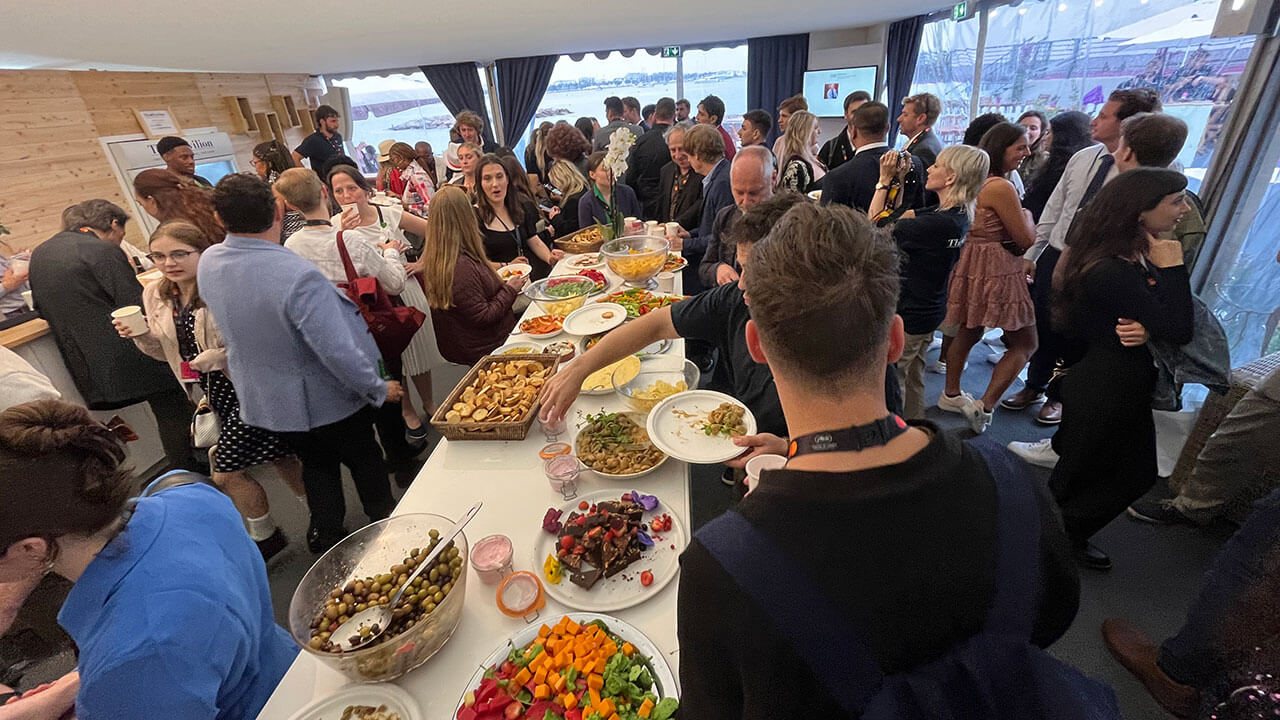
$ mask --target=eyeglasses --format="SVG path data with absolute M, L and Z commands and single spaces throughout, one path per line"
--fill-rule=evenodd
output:
M 167 259 L 171 259 L 176 262 L 180 262 L 190 256 L 198 254 L 198 251 L 190 251 L 178 250 L 168 254 L 156 253 L 149 253 L 145 255 L 149 260 L 156 264 L 161 264 Z

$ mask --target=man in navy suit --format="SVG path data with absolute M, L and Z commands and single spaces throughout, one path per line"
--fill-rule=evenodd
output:
M 686 133 L 683 146 L 689 157 L 693 170 L 703 176 L 703 207 L 698 228 L 689 234 L 683 243 L 682 253 L 689 263 L 683 272 L 684 293 L 693 294 L 705 289 L 697 272 L 712 235 L 716 215 L 722 208 L 734 205 L 730 179 L 730 163 L 725 157 L 724 143 L 716 127 L 709 125 L 696 125 Z
M 855 156 L 831 172 L 824 178 L 820 204 L 827 205 L 834 203 L 843 204 L 863 213 L 867 212 L 879 181 L 879 164 L 881 156 L 892 151 L 886 141 L 889 124 L 889 110 L 882 102 L 867 102 L 854 112 L 852 126 L 854 131 L 851 138 Z M 920 158 L 912 156 L 912 170 L 907 173 L 898 208 L 918 208 L 923 206 L 923 182 L 924 172 Z

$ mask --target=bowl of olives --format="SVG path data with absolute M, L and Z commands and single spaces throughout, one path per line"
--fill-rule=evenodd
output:
M 395 679 L 426 662 L 451 637 L 461 619 L 467 573 L 468 547 L 465 535 L 460 532 L 432 563 L 433 567 L 416 578 L 393 611 L 392 623 L 372 644 L 342 653 L 330 638 L 330 632 L 357 613 L 374 604 L 387 604 L 422 560 L 438 545 L 440 533 L 454 525 L 454 520 L 428 513 L 398 515 L 369 525 L 348 536 L 323 555 L 303 577 L 293 595 L 289 610 L 289 630 L 294 640 L 311 656 L 358 682 L 380 682 Z

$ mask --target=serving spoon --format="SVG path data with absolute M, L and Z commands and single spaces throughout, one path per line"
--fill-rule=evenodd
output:
M 333 631 L 330 638 L 340 652 L 348 652 L 369 644 L 385 632 L 393 618 L 393 610 L 398 604 L 415 579 L 425 571 L 434 566 L 434 561 L 463 529 L 482 506 L 482 502 L 476 502 L 463 517 L 441 536 L 436 546 L 408 577 L 387 604 L 374 605 L 356 614 Z M 368 632 L 361 632 L 367 628 Z

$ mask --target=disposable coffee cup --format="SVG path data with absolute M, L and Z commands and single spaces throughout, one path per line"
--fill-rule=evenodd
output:
M 749 493 L 754 490 L 759 481 L 759 476 L 762 471 L 780 469 L 787 463 L 787 458 L 781 455 L 768 454 L 755 457 L 748 461 L 745 468 L 747 477 L 746 481 Z
M 674 286 L 675 274 L 672 272 L 660 272 L 656 278 L 659 291 L 663 293 L 674 293 Z
M 358 205 L 353 203 L 354 204 L 349 204 L 341 205 L 341 211 L 340 215 L 344 213 L 348 210 L 351 210 L 357 214 L 358 217 L 359 213 L 359 209 Z
M 28 271 L 29 267 L 29 261 L 25 259 L 13 259 L 10 264 L 10 267 L 15 274 L 20 274 Z
M 21 295 L 29 309 L 34 310 L 34 304 L 33 295 L 31 290 L 26 290 L 21 293 Z
M 651 220 L 645 222 L 646 235 L 655 236 L 659 235 L 659 222 Z
M 134 305 L 130 305 L 117 309 L 111 313 L 112 320 L 120 320 L 135 336 L 145 334 L 150 331 L 141 307 Z
M 665 223 L 665 233 L 667 237 L 677 237 L 681 228 L 680 223 L 674 221 Z

